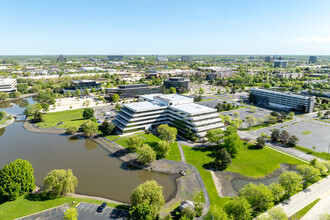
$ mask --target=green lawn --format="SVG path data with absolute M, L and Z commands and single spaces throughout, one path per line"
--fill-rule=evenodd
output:
M 104 201 L 88 199 L 77 198 L 71 197 L 62 197 L 53 199 L 45 200 L 40 200 L 35 197 L 31 199 L 27 199 L 25 196 L 21 196 L 14 201 L 6 202 L 0 205 L 0 220 L 7 220 L 14 219 L 35 213 L 44 210 L 64 204 L 68 203 L 72 204 L 72 201 L 75 201 L 77 205 L 80 202 L 86 202 L 100 204 Z M 126 206 L 119 205 L 119 206 L 115 204 L 107 203 L 108 206 L 122 208 L 126 208 Z
M 315 120 L 326 123 L 330 123 L 330 120 L 324 119 L 313 119 Z
M 317 203 L 318 202 L 321 200 L 319 198 L 317 199 L 311 203 L 300 210 L 289 218 L 291 220 L 301 219 L 308 211 L 314 207 Z
M 40 127 L 44 127 L 48 128 L 53 127 L 57 125 L 60 120 L 64 123 L 56 127 L 59 128 L 66 128 L 72 126 L 79 126 L 88 120 L 84 119 L 83 119 L 82 115 L 83 109 L 77 109 L 75 110 L 64 111 L 58 112 L 48 113 L 44 114 L 44 121 L 36 124 Z
M 310 154 L 317 157 L 321 158 L 325 160 L 330 159 L 330 156 L 328 159 L 328 153 L 326 152 L 317 152 L 307 148 L 305 148 L 301 146 L 296 145 L 294 148 L 301 151 L 307 153 L 305 154 Z
M 300 132 L 303 134 L 306 135 L 313 133 L 310 131 L 309 131 Z
M 104 136 L 109 140 L 112 141 L 116 139 L 120 138 L 120 135 L 106 135 L 108 136 Z
M 266 147 L 262 149 L 258 150 L 251 150 L 246 147 L 249 145 L 245 145 L 244 149 L 240 149 L 238 154 L 236 158 L 232 160 L 231 164 L 226 170 L 242 174 L 247 176 L 258 177 L 264 176 L 269 173 L 280 167 L 280 163 L 299 164 L 305 164 L 305 162 L 296 159 L 271 149 Z M 186 162 L 196 167 L 200 173 L 206 186 L 208 192 L 211 200 L 211 204 L 219 207 L 225 205 L 223 204 L 229 200 L 229 198 L 219 198 L 212 178 L 210 172 L 205 170 L 203 167 L 203 165 L 215 160 L 209 156 L 212 151 L 207 148 L 194 148 L 187 146 L 182 145 L 185 154 Z
M 177 143 L 176 142 L 172 142 L 174 143 L 171 143 L 171 149 L 168 156 L 164 158 L 167 159 L 177 161 L 181 161 L 181 158 Z M 152 134 L 140 134 L 137 136 L 139 136 L 143 139 L 143 143 L 147 143 L 148 144 L 153 148 L 156 146 L 157 142 L 159 142 L 161 139 L 156 136 Z M 126 148 L 129 148 L 127 144 L 127 141 L 128 137 L 124 137 L 126 138 L 119 139 L 114 142 Z
M 266 122 L 264 123 L 260 123 L 262 124 L 252 126 L 247 128 L 240 129 L 240 130 L 247 131 L 251 131 L 256 130 L 267 127 L 272 126 L 280 123 L 271 124 Z M 294 119 L 287 119 L 283 120 L 283 123 L 286 122 L 293 120 Z
M 0 119 L 0 124 L 4 124 L 9 120 L 11 120 L 11 117 L 9 116 L 4 117 L 1 121 Z
M 204 99 L 199 102 L 201 102 L 215 100 L 212 98 L 208 98 L 210 99 Z

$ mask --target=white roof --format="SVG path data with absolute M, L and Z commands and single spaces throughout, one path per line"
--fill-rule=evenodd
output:
M 193 103 L 187 103 L 189 104 L 184 104 L 180 105 L 170 106 L 170 108 L 183 112 L 184 112 L 190 115 L 203 114 L 208 113 L 212 113 L 216 112 L 216 109 L 215 109 L 201 105 Z
M 149 100 L 154 100 L 154 97 L 161 98 L 159 99 L 164 99 L 170 101 L 180 101 L 184 100 L 188 101 L 192 100 L 192 98 L 176 94 L 169 94 L 165 95 L 160 93 L 155 93 L 157 94 L 143 95 L 139 97 Z
M 155 104 L 151 102 L 146 101 L 144 102 L 140 102 L 124 104 L 124 106 L 138 112 L 140 111 L 153 110 L 162 109 L 167 107 L 163 107 L 157 104 Z
M 16 79 L 2 78 L 0 78 L 0 84 L 5 85 L 14 83 L 16 80 Z

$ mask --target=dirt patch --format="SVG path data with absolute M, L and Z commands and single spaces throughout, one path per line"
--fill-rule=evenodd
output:
M 218 178 L 221 185 L 221 190 L 222 196 L 227 197 L 234 197 L 238 196 L 238 192 L 234 189 L 231 182 L 235 179 L 256 180 L 261 180 L 273 177 L 276 177 L 283 173 L 296 168 L 296 165 L 282 164 L 280 164 L 280 168 L 277 169 L 263 177 L 258 177 L 258 178 L 246 176 L 244 175 L 232 172 L 224 171 L 219 171 L 215 172 L 216 177 Z

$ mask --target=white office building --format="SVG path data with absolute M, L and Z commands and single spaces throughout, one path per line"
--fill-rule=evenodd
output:
M 16 91 L 17 81 L 16 79 L 2 78 L 0 78 L 0 92 L 14 92 Z
M 193 98 L 183 96 L 175 94 L 167 95 L 157 94 L 140 96 L 140 102 L 125 104 L 115 118 L 113 122 L 116 126 L 116 133 L 121 134 L 132 133 L 144 130 L 149 130 L 161 124 L 168 124 L 177 127 L 178 131 L 185 133 L 187 128 L 198 137 L 204 137 L 209 130 L 220 128 L 224 126 L 220 119 L 216 109 L 193 103 Z

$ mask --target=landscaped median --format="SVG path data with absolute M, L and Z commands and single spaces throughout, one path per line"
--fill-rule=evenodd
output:
M 232 162 L 225 171 L 229 171 L 237 173 L 250 177 L 262 177 L 270 173 L 279 168 L 280 168 L 280 164 L 284 163 L 297 165 L 302 164 L 306 164 L 305 162 L 270 148 L 265 147 L 257 150 L 249 147 L 254 145 L 249 143 L 245 143 L 243 148 L 239 149 L 236 158 L 232 159 Z M 209 148 L 192 147 L 182 145 L 185 154 L 186 162 L 196 167 L 200 173 L 206 186 L 212 205 L 216 205 L 217 207 L 221 207 L 231 198 L 223 198 L 219 197 L 210 172 L 204 169 L 203 165 L 213 161 L 214 159 L 210 156 L 211 150 L 207 149 Z
M 41 194 L 31 194 L 27 195 L 18 197 L 15 201 L 10 201 L 0 204 L 0 220 L 9 220 L 14 219 L 35 213 L 61 205 L 69 203 L 73 206 L 77 205 L 80 202 L 85 202 L 99 204 L 101 204 L 105 201 L 91 199 L 71 197 L 60 197 L 49 199 L 44 198 Z M 127 209 L 129 206 L 120 205 L 112 203 L 107 202 L 108 206 L 116 208 Z M 71 203 L 75 200 L 75 204 Z

